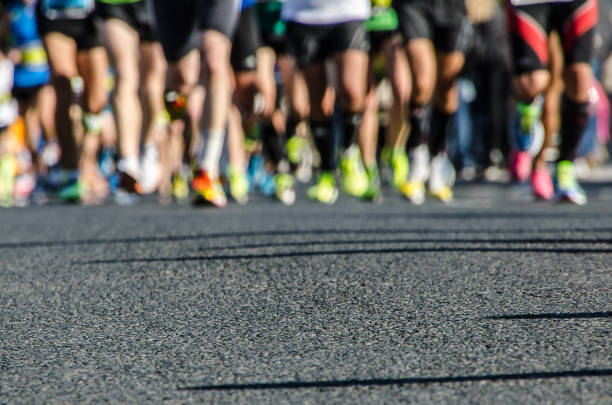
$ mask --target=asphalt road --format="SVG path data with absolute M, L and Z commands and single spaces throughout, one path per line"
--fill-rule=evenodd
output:
M 285 207 L 259 197 L 247 206 L 233 205 L 223 210 L 157 205 L 148 200 L 131 207 L 53 206 L 0 210 L 0 403 L 172 402 L 255 403 L 573 403 L 612 404 L 612 185 L 588 184 L 590 203 L 585 207 L 530 202 L 523 190 L 501 186 L 458 185 L 456 202 L 449 206 L 429 202 L 418 208 L 391 194 L 378 207 L 342 197 L 334 207 L 323 206 L 300 199 L 294 207 Z

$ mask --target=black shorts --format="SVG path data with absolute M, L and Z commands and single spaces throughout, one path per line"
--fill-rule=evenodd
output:
M 253 6 L 241 12 L 232 44 L 231 57 L 231 65 L 235 72 L 243 72 L 256 70 L 257 66 L 257 51 L 261 45 L 261 41 L 257 24 L 255 9 Z
M 552 31 L 557 31 L 561 39 L 566 65 L 579 62 L 590 63 L 594 55 L 594 47 L 595 29 L 598 19 L 598 0 L 575 0 L 571 2 L 555 3 L 548 3 L 520 6 L 508 5 L 508 24 L 511 34 L 511 42 L 515 74 L 520 74 L 547 68 L 549 61 L 547 42 L 548 34 Z
M 464 52 L 468 45 L 469 39 L 470 27 L 464 0 L 393 0 L 392 4 L 398 16 L 400 29 L 406 41 L 423 38 L 431 40 L 437 50 L 448 52 Z
M 289 49 L 286 34 L 286 24 L 281 17 L 282 2 L 267 1 L 269 2 L 259 2 L 255 4 L 255 8 L 257 15 L 258 26 L 262 43 L 262 46 L 266 46 L 272 48 L 277 55 L 289 54 Z
M 152 15 L 150 14 L 145 0 L 121 4 L 107 3 L 100 1 L 96 1 L 96 11 L 102 20 L 117 19 L 126 23 L 139 34 L 140 40 L 144 42 L 153 42 L 157 40 L 152 27 Z
M 72 38 L 76 43 L 78 50 L 86 50 L 103 46 L 101 35 L 102 30 L 101 21 L 97 16 L 95 12 L 83 19 L 49 19 L 44 14 L 41 7 L 37 7 L 37 21 L 39 33 L 41 37 L 52 32 L 56 32 Z
M 368 36 L 364 26 L 364 21 L 359 20 L 342 23 L 326 25 L 309 25 L 292 22 L 287 22 L 287 35 L 291 51 L 295 58 L 299 67 L 302 68 L 309 65 L 321 62 L 337 53 L 348 50 L 360 50 L 368 53 L 370 45 Z
M 386 41 L 387 41 L 394 37 L 398 32 L 389 30 L 387 31 L 369 31 L 370 51 L 370 55 L 378 55 L 382 50 L 382 48 Z
M 37 86 L 23 87 L 19 87 L 15 86 L 12 90 L 12 95 L 18 102 L 28 104 L 32 103 L 40 90 L 44 85 L 39 85 Z
M 240 0 L 153 0 L 154 10 L 157 32 L 168 62 L 176 62 L 192 50 L 201 48 L 201 33 L 206 30 L 214 30 L 220 32 L 228 38 L 232 38 L 235 27 L 240 10 Z

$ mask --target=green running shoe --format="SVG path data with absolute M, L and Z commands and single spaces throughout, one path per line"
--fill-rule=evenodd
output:
M 0 206 L 6 207 L 10 207 L 14 205 L 14 188 L 17 169 L 17 161 L 15 157 L 9 154 L 0 157 Z
M 274 176 L 275 190 L 275 197 L 285 205 L 292 205 L 295 201 L 296 196 L 294 186 L 295 181 L 294 178 L 291 174 L 283 174 L 279 173 Z
M 246 174 L 242 172 L 234 170 L 231 166 L 228 171 L 229 179 L 230 193 L 233 199 L 240 204 L 244 204 L 248 202 L 248 198 L 249 184 Z
M 576 178 L 576 173 L 574 165 L 571 161 L 560 161 L 557 165 L 557 169 L 555 183 L 555 187 L 556 191 L 554 199 L 555 202 L 568 201 L 578 205 L 585 205 L 587 202 L 586 192 L 581 188 Z
M 339 192 L 337 188 L 333 172 L 321 172 L 318 177 L 316 184 L 312 186 L 308 189 L 307 194 L 308 198 L 327 204 L 334 204 L 338 197 Z
M 409 161 L 408 156 L 404 149 L 405 148 L 395 148 L 391 156 L 391 165 L 393 172 L 393 183 L 395 187 L 399 189 L 403 184 L 407 181 L 409 172 Z
M 382 194 L 380 177 L 378 168 L 376 164 L 374 164 L 366 168 L 366 172 L 368 180 L 368 186 L 366 190 L 361 197 L 362 199 L 371 201 L 378 204 L 382 202 Z
M 340 162 L 340 166 L 342 177 L 342 187 L 343 191 L 350 195 L 357 197 L 361 197 L 366 191 L 368 187 L 368 178 L 361 163 L 361 156 L 358 147 L 355 145 L 351 145 L 345 152 Z
M 308 147 L 307 141 L 303 138 L 297 135 L 293 135 L 287 140 L 286 144 L 286 148 L 288 157 L 291 164 L 296 165 L 300 164 L 302 159 L 302 150 Z

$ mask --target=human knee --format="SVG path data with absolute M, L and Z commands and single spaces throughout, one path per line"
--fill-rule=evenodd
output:
M 546 70 L 538 70 L 532 72 L 523 74 L 517 77 L 514 85 L 516 94 L 520 101 L 527 102 L 531 102 L 538 95 L 544 92 L 548 86 L 550 75 Z
M 575 63 L 566 68 L 565 74 L 566 90 L 566 95 L 568 99 L 578 102 L 584 102 L 588 101 L 588 95 L 589 91 L 592 86 L 592 71 L 590 66 L 585 63 Z

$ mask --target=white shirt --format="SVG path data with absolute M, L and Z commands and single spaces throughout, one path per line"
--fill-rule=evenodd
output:
M 314 25 L 332 24 L 358 20 L 366 20 L 370 17 L 371 9 L 370 0 L 287 0 L 283 6 L 282 19 L 303 24 Z

